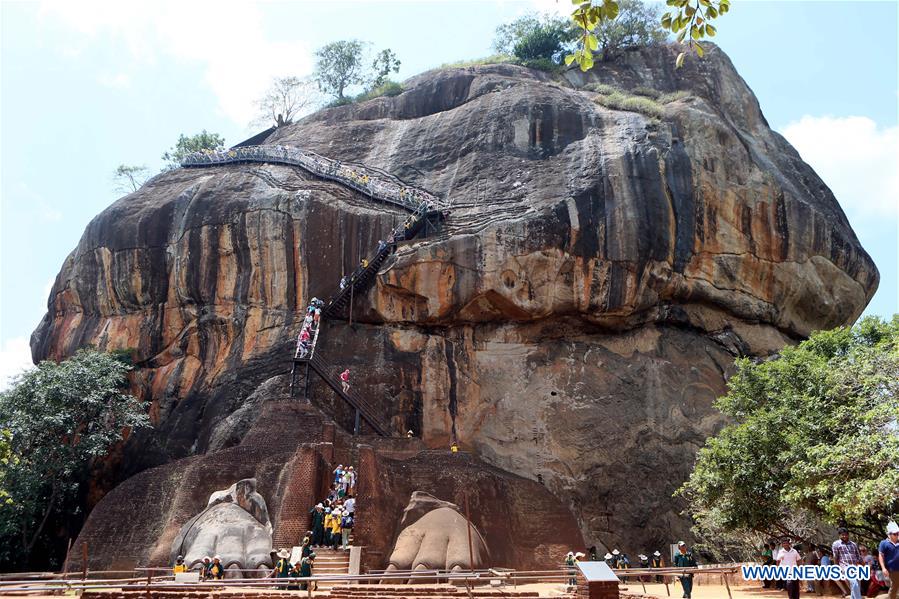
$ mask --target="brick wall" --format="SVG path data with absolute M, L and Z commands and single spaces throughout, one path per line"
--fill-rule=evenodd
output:
M 319 452 L 311 447 L 301 447 L 287 466 L 287 482 L 283 491 L 278 513 L 275 517 L 273 536 L 273 549 L 288 548 L 299 545 L 305 532 L 309 530 L 310 522 L 309 512 L 318 500 L 317 492 L 320 488 L 324 472 L 324 464 Z

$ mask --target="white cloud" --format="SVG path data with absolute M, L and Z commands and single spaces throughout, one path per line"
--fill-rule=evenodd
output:
M 80 2 L 49 0 L 42 4 L 40 14 L 43 19 L 52 19 L 73 31 L 81 47 L 67 47 L 68 54 L 77 54 L 87 45 L 97 43 L 109 44 L 109 40 L 121 43 L 132 61 L 148 65 L 174 60 L 200 66 L 204 71 L 204 82 L 217 97 L 219 111 L 243 127 L 254 117 L 254 101 L 263 94 L 273 77 L 293 75 L 302 76 L 311 72 L 313 60 L 310 48 L 302 41 L 273 41 L 267 38 L 259 5 L 249 2 L 226 1 L 156 2 L 133 2 L 94 0 Z
M 28 338 L 24 337 L 14 337 L 4 341 L 0 350 L 0 391 L 5 390 L 8 386 L 10 381 L 10 377 L 20 373 L 24 370 L 33 366 Z
M 807 115 L 785 127 L 780 131 L 831 189 L 850 219 L 895 218 L 899 215 L 899 127 L 881 128 L 870 118 L 859 116 L 837 117 L 815 117 Z

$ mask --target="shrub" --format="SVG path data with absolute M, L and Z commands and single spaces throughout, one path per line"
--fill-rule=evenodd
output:
M 662 105 L 650 98 L 633 95 L 629 95 L 620 91 L 616 91 L 610 94 L 600 94 L 595 97 L 594 101 L 599 104 L 611 109 L 640 113 L 655 118 L 661 118 L 664 111 Z
M 632 94 L 648 97 L 653 99 L 658 100 L 662 93 L 655 89 L 643 86 L 637 86 L 631 90 Z
M 618 0 L 619 14 L 615 19 L 600 21 L 595 30 L 595 34 L 598 40 L 599 47 L 597 53 L 604 62 L 613 59 L 626 49 L 647 46 L 664 41 L 668 34 L 660 27 L 661 9 L 658 5 L 647 5 L 639 0 Z
M 533 13 L 497 27 L 494 43 L 494 48 L 499 52 L 512 55 L 521 60 L 552 59 L 570 48 L 571 44 L 577 39 L 578 33 L 571 19 L 556 15 L 540 15 Z
M 399 95 L 404 91 L 402 84 L 388 79 L 386 82 L 374 88 L 359 95 L 355 98 L 355 102 L 362 102 L 383 96 L 392 97 Z
M 544 58 L 538 58 L 534 59 L 518 59 L 511 61 L 515 64 L 526 67 L 553 73 L 557 73 L 562 71 L 562 66 L 556 63 L 552 59 Z
M 481 66 L 495 64 L 505 64 L 515 62 L 514 57 L 508 54 L 500 53 L 476 59 L 458 61 L 450 63 L 445 63 L 439 66 L 438 69 L 463 68 L 473 66 Z
M 607 95 L 615 93 L 621 93 L 621 90 L 619 88 L 609 85 L 601 83 L 591 83 L 584 86 L 584 89 L 598 93 Z
M 661 104 L 666 104 L 683 99 L 690 97 L 690 93 L 683 90 L 679 90 L 674 92 L 661 94 L 656 100 Z

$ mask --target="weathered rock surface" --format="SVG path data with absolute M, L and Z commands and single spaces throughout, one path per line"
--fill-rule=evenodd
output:
M 452 437 L 493 465 L 541 483 L 574 510 L 587 543 L 639 552 L 688 533 L 671 493 L 688 475 L 696 449 L 722 422 L 712 405 L 737 355 L 765 356 L 817 329 L 852 322 L 877 288 L 878 274 L 830 191 L 781 136 L 770 130 L 752 93 L 718 48 L 675 71 L 675 48 L 661 47 L 634 52 L 585 76 L 570 72 L 571 80 L 689 91 L 690 97 L 665 105 L 663 119 L 604 108 L 593 101 L 594 94 L 552 80 L 546 74 L 506 65 L 429 72 L 409 80 L 402 95 L 323 111 L 274 133 L 267 143 L 298 145 L 341 160 L 364 162 L 456 201 L 442 233 L 404 246 L 385 264 L 371 293 L 356 300 L 352 326 L 334 321 L 325 328 L 322 356 L 354 372 L 354 384 L 399 432 L 412 428 L 430 447 L 445 448 Z M 35 359 L 65 357 L 82 345 L 136 349 L 135 391 L 151 402 L 156 430 L 132 437 L 118 475 L 236 444 L 253 421 L 254 410 L 240 407 L 261 383 L 288 370 L 290 346 L 303 307 L 313 295 L 324 296 L 393 225 L 399 213 L 287 166 L 242 166 L 173 171 L 117 202 L 93 220 L 56 280 L 45 318 L 31 339 Z M 326 390 L 315 388 L 315 400 L 348 423 L 350 417 Z

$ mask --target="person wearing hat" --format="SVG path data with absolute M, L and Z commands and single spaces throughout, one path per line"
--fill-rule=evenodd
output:
M 184 559 L 182 555 L 178 555 L 176 559 L 176 563 L 173 568 L 173 574 L 175 574 L 187 572 L 188 569 L 186 564 L 184 563 Z
M 569 587 L 576 587 L 577 585 L 575 565 L 577 561 L 574 552 L 569 551 L 566 556 L 565 560 L 565 564 L 568 568 L 567 572 L 569 577 L 567 583 Z
M 644 554 L 638 554 L 639 564 L 640 569 L 649 569 L 649 558 Z M 639 579 L 643 582 L 648 582 L 650 579 L 648 575 L 641 575 Z
M 290 554 L 286 548 L 282 548 L 277 554 L 278 560 L 272 573 L 275 578 L 288 578 L 291 569 L 291 565 L 289 560 Z M 287 584 L 276 587 L 282 590 L 286 590 L 289 586 Z
M 301 558 L 306 557 L 312 552 L 311 541 L 311 535 L 307 534 L 303 539 L 301 545 Z
M 662 568 L 662 557 L 660 552 L 657 550 L 653 552 L 650 562 L 650 568 Z M 655 579 L 657 583 L 663 583 L 664 579 L 661 575 L 656 575 Z
M 899 526 L 895 521 L 890 521 L 887 526 L 887 538 L 879 543 L 878 550 L 878 560 L 885 579 L 889 579 L 891 584 L 889 592 L 889 599 L 895 599 L 899 598 Z
M 860 553 L 856 544 L 849 539 L 849 530 L 843 526 L 838 529 L 839 539 L 832 544 L 832 551 L 834 558 L 834 562 L 839 565 L 845 576 L 847 567 L 853 565 L 861 565 L 862 562 Z M 861 599 L 861 593 L 859 580 L 846 577 L 846 580 L 837 580 L 836 583 L 844 594 L 849 594 L 852 599 Z
M 614 556 L 610 553 L 607 552 L 604 557 L 604 559 L 606 563 L 609 567 L 614 569 L 615 567 L 615 563 Z
M 674 566 L 680 568 L 693 568 L 697 566 L 696 560 L 684 541 L 678 541 L 678 553 L 674 559 Z M 692 593 L 693 573 L 686 573 L 679 577 L 683 590 L 683 598 L 689 599 Z
M 614 564 L 613 568 L 621 568 L 621 556 L 620 552 L 617 548 L 612 551 L 612 552 Z
M 340 522 L 342 539 L 342 549 L 347 550 L 349 541 L 349 537 L 352 531 L 354 524 L 354 517 L 352 512 L 347 508 L 346 508 Z
M 330 546 L 332 543 L 332 537 L 331 532 L 333 523 L 334 511 L 329 507 L 325 507 L 324 510 L 325 515 L 323 522 L 323 546 Z
M 212 563 L 210 556 L 205 556 L 202 563 L 200 572 L 200 576 L 201 580 L 208 580 L 211 576 L 209 571 L 211 567 Z
M 589 561 L 598 561 L 598 555 L 597 551 L 596 546 L 592 546 L 588 549 L 588 553 Z
M 211 566 L 209 568 L 209 577 L 216 580 L 222 580 L 224 577 L 224 568 L 221 562 L 220 556 L 216 555 L 213 558 Z
M 331 545 L 336 551 L 340 545 L 342 539 L 341 528 L 341 521 L 343 514 L 343 510 L 339 507 L 332 512 L 331 525 Z
M 312 576 L 313 566 L 316 555 L 314 552 L 309 555 L 301 559 L 300 566 L 300 577 L 307 578 Z M 309 589 L 309 585 L 314 583 L 307 581 L 303 581 L 301 584 L 301 589 L 305 590 Z M 313 586 L 312 590 L 315 590 Z
M 288 585 L 288 590 L 300 590 L 301 586 L 300 582 L 297 580 L 293 580 L 301 577 L 301 564 L 298 560 L 298 562 L 294 564 L 289 573 L 289 577 L 291 581 Z
M 315 506 L 311 512 L 312 522 L 312 545 L 316 547 L 323 545 L 324 535 L 324 510 L 323 505 L 320 503 Z

